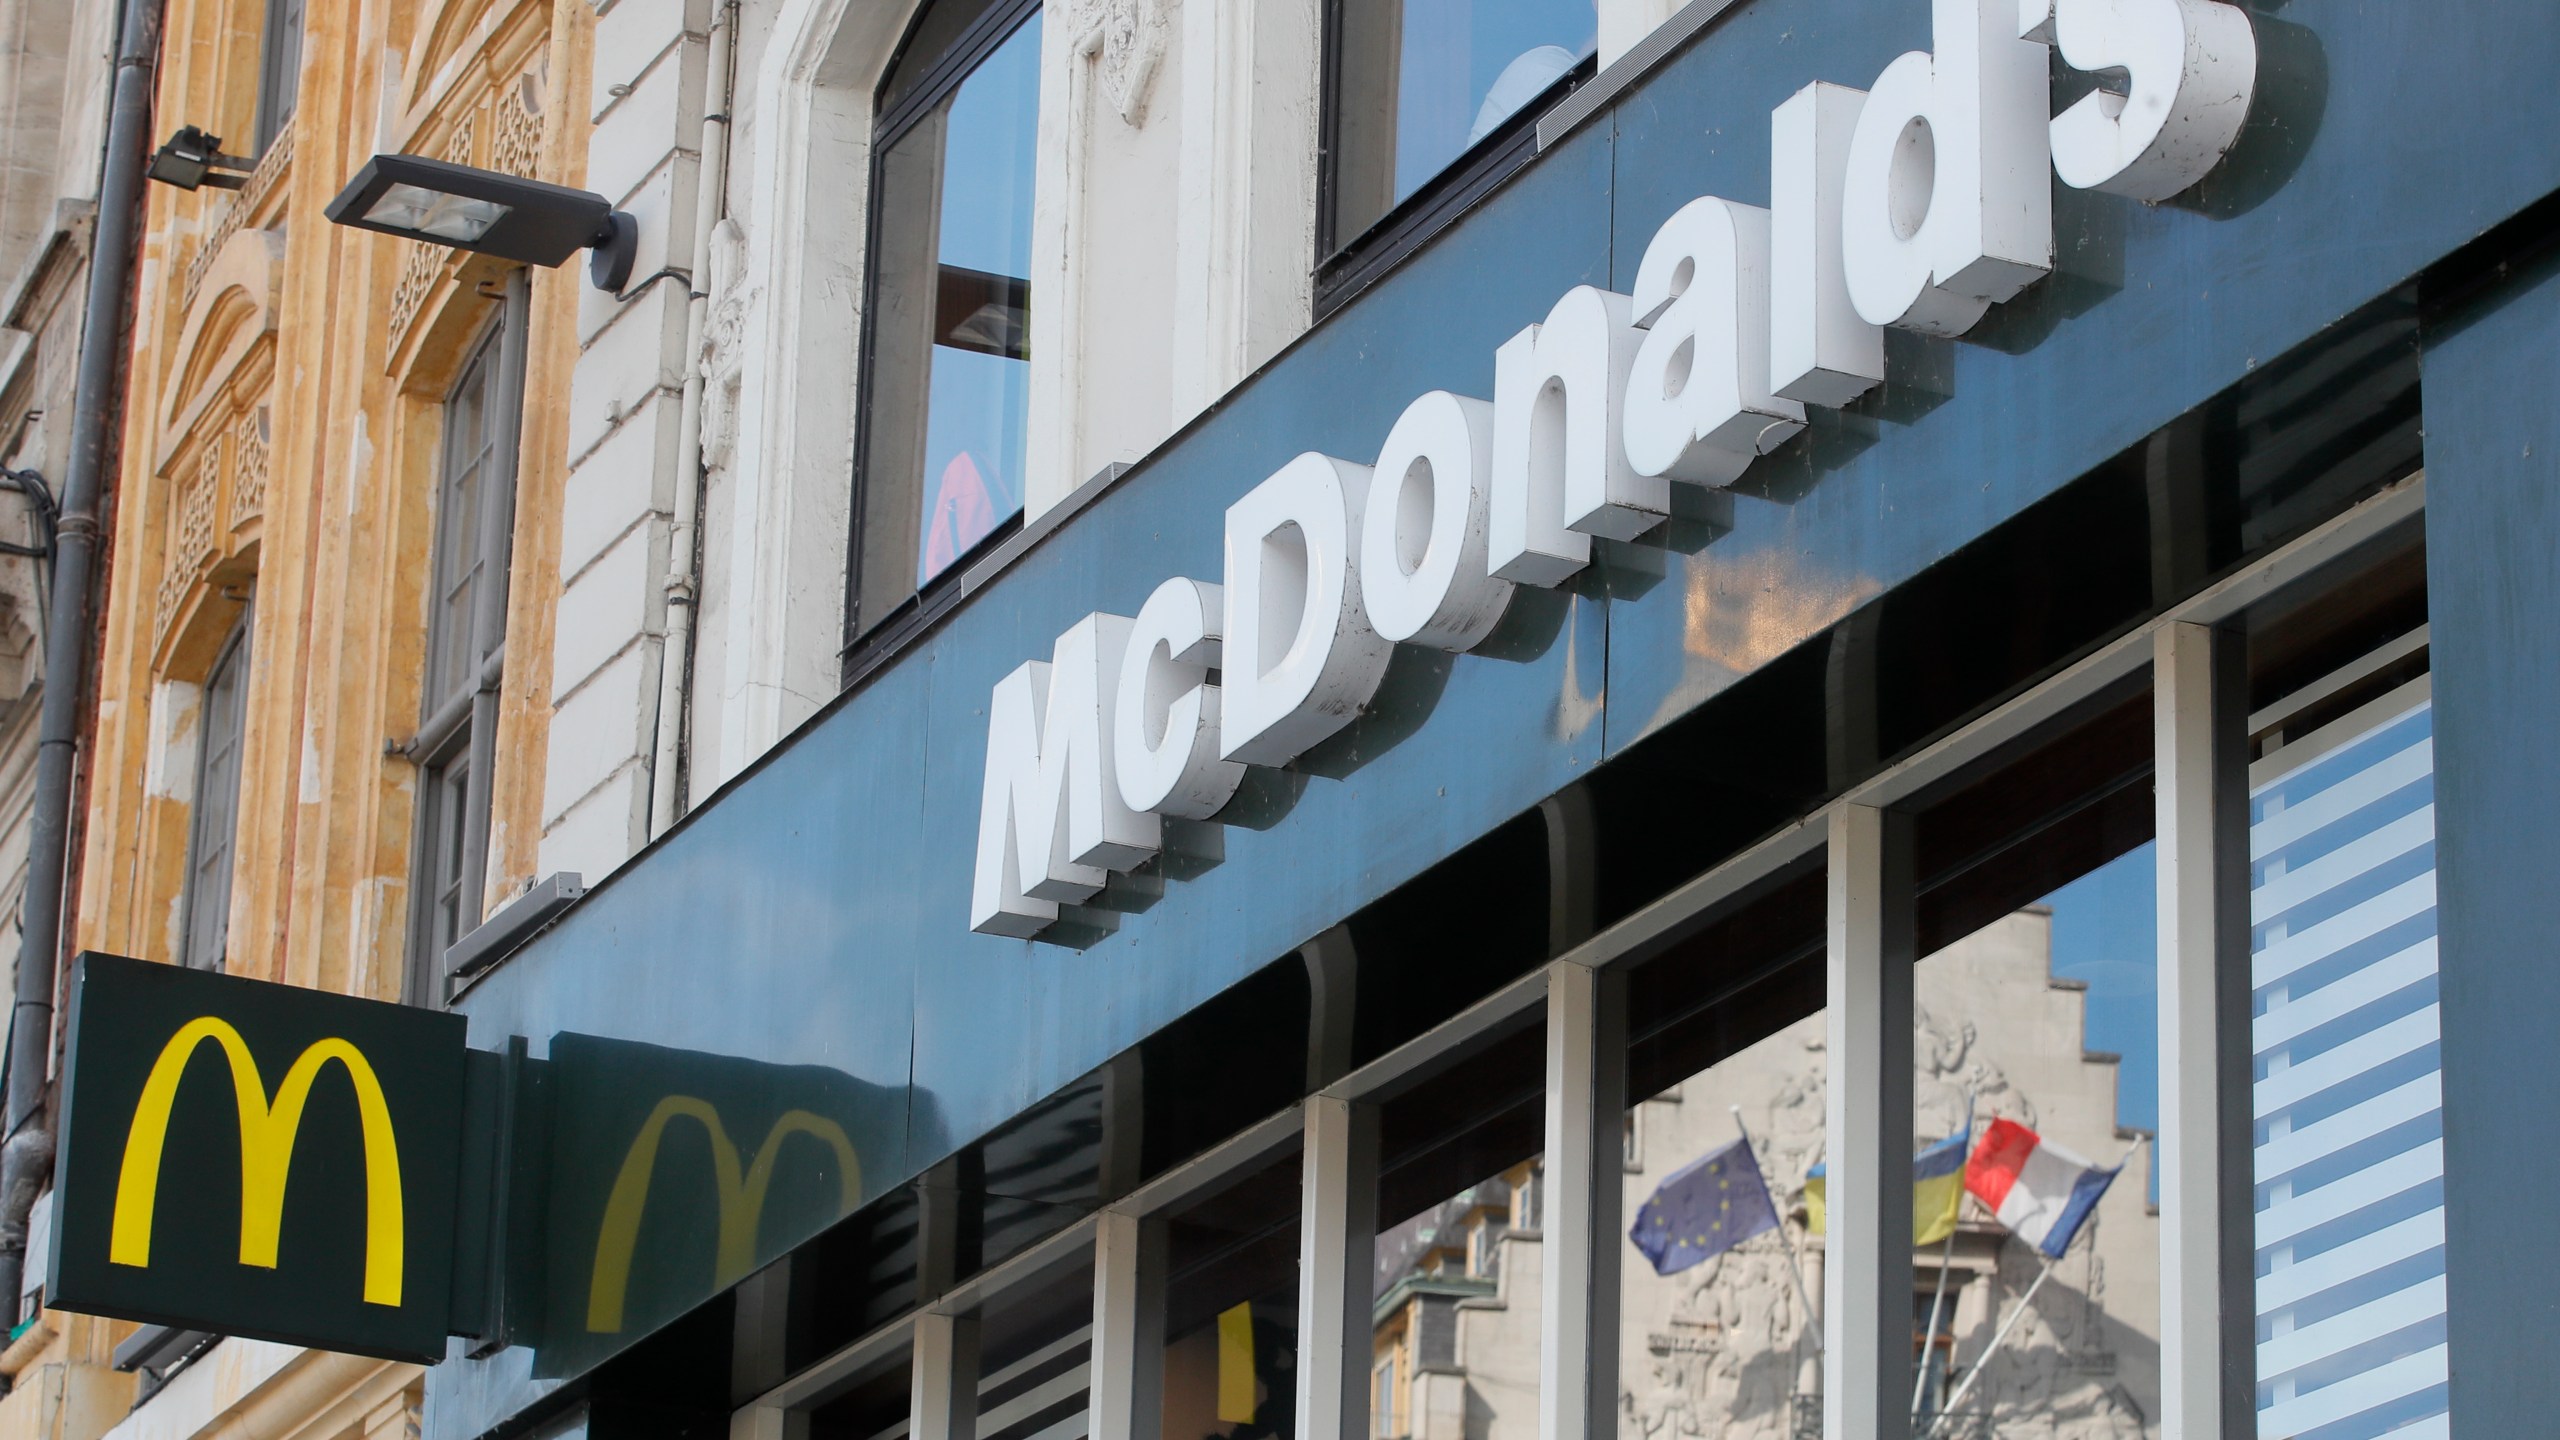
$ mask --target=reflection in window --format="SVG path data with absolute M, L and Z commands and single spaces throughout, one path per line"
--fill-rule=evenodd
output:
M 2261 1436 L 2360 1437 L 2447 1434 L 2444 1220 L 2431 710 L 2424 676 L 2260 758 L 2250 808 L 2258 1411 Z
M 2158 1212 L 2149 1204 L 2148 1138 L 2157 1104 L 2155 847 L 2144 842 L 1922 959 L 1915 974 L 1915 1124 L 1921 1145 L 1945 1137 L 1967 1149 L 1960 1195 L 1948 1195 L 1955 1221 L 1915 1245 L 1913 1412 L 1920 1432 L 1941 1440 L 2019 1434 L 2143 1436 L 2159 1412 Z M 2016 850 L 2052 855 L 2115 847 L 2099 828 L 2068 822 L 2024 839 Z M 2016 869 L 1996 858 L 1953 885 L 1993 900 L 2046 868 L 2040 859 Z M 2111 796 L 2132 823 L 2147 822 L 2151 793 L 2139 785 Z
M 1030 245 L 1041 23 L 1037 12 L 993 41 L 973 25 L 957 43 L 992 46 L 954 83 L 919 90 L 893 110 L 878 153 L 876 265 L 852 630 L 866 631 L 971 551 L 1022 510 L 1027 398 Z M 917 67 L 937 68 L 946 57 L 935 53 L 901 61 L 900 81 Z
M 1499 1440 L 1538 1433 L 1543 1262 L 1542 1208 L 1544 1098 L 1543 1025 L 1517 1031 L 1388 1102 L 1380 1110 L 1379 1226 L 1373 1241 L 1371 1440 Z
M 1338 250 L 1566 76 L 1596 47 L 1596 10 L 1592 0 L 1342 0 L 1335 42 L 1337 77 L 1332 99 L 1332 209 L 1327 248 Z
M 1167 1440 L 1293 1440 L 1298 1292 L 1298 1205 L 1301 1189 L 1298 1157 L 1294 1152 L 1169 1217 L 1161 1435 Z

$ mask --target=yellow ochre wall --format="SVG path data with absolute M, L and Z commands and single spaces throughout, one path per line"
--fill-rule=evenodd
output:
M 297 113 L 240 192 L 148 186 L 127 395 L 77 874 L 76 946 L 162 960 L 177 958 L 191 799 L 195 686 L 254 595 L 228 968 L 236 973 L 384 999 L 400 998 L 407 946 L 415 767 L 390 753 L 418 724 L 441 395 L 495 308 L 502 264 L 328 224 L 324 205 L 377 150 L 430 154 L 576 186 L 583 178 L 592 7 L 587 0 L 308 0 Z M 582 267 L 534 274 L 485 914 L 532 882 L 540 830 L 566 410 Z M 418 1369 L 229 1340 L 133 1416 L 178 1421 L 202 1405 L 204 1425 L 261 1408 L 260 1435 L 410 1434 Z M 133 1380 L 104 1367 L 130 1326 L 51 1312 L 0 1360 L 16 1387 L 0 1405 L 0 1440 L 87 1440 L 126 1420 Z M 168 0 L 155 120 L 160 135 L 192 122 L 245 149 L 252 134 L 264 0 Z

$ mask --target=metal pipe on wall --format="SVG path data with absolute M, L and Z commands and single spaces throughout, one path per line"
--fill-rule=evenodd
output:
M 686 799 L 681 784 L 689 709 L 698 591 L 699 517 L 703 468 L 701 437 L 707 362 L 702 352 L 709 312 L 709 252 L 725 207 L 736 11 L 735 0 L 720 0 L 712 19 L 701 136 L 685 342 L 686 370 L 680 406 L 677 469 L 665 590 L 667 625 L 656 710 L 648 839 L 661 837 L 681 816 Z
M 12 1308 L 22 1291 L 28 1217 L 53 1159 L 53 1137 L 43 1126 L 63 920 L 77 754 L 93 628 L 92 581 L 97 549 L 99 502 L 122 408 L 126 334 L 150 125 L 161 0 L 126 0 L 120 22 L 77 372 L 70 461 L 61 488 L 34 787 L 6 1090 L 7 1136 L 0 1148 L 0 1294 Z

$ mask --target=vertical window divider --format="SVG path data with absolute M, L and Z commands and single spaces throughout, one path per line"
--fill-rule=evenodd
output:
M 1550 966 L 1546 1018 L 1546 1090 L 1544 1150 L 1540 1405 L 1540 1440 L 1607 1440 L 1614 1435 L 1618 1403 L 1619 1236 L 1624 1187 L 1623 1132 L 1627 1035 L 1625 971 L 1558 962 Z
M 2255 1381 L 2248 1030 L 2250 999 L 2246 652 L 2240 637 L 2217 626 L 2179 622 L 2159 626 L 2154 639 L 2159 968 L 2161 1370 L 2164 1435 L 2181 1440 L 2254 1435 Z
M 1823 1269 L 1824 1440 L 1909 1440 L 1911 1367 L 1913 1111 L 1915 930 L 1912 825 L 1908 816 L 1860 804 L 1836 806 L 1828 830 L 1826 1167 L 1827 1223 Z
M 927 1309 L 914 1316 L 911 1355 L 911 1440 L 974 1440 L 978 1409 L 980 1320 L 975 1313 L 949 1314 Z
M 1320 1094 L 1306 1101 L 1302 1166 L 1301 1279 L 1296 1412 L 1301 1440 L 1362 1440 L 1368 1433 L 1372 1343 L 1372 1246 L 1377 1227 L 1379 1116 L 1375 1102 Z
M 1162 1429 L 1166 1285 L 1169 1257 L 1169 1225 L 1164 1219 L 1117 1208 L 1104 1210 L 1097 1219 L 1089 1429 L 1090 1440 L 1159 1440 Z

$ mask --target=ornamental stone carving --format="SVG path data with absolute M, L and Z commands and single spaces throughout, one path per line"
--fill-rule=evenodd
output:
M 743 372 L 746 318 L 757 293 L 746 285 L 746 237 L 735 219 L 723 218 L 713 230 L 708 268 L 710 306 L 698 361 L 705 379 L 701 446 L 706 470 L 725 471 L 734 458 L 738 429 L 739 398 Z
M 1104 97 L 1124 122 L 1136 127 L 1144 122 L 1147 102 L 1168 43 L 1170 24 L 1163 0 L 1075 0 L 1063 8 L 1073 53 L 1093 61 Z
M 388 352 L 397 354 L 438 278 L 455 253 L 442 246 L 404 240 L 400 270 L 393 288 L 388 326 Z M 465 116 L 455 127 L 440 158 L 455 163 L 468 164 L 472 161 L 477 115 Z
M 515 84 L 502 89 L 492 106 L 494 119 L 490 163 L 492 169 L 527 179 L 536 179 L 541 157 L 544 101 L 544 77 L 537 68 L 520 76 Z
M 232 431 L 233 479 L 231 521 L 233 527 L 262 514 L 268 476 L 270 447 L 268 406 L 261 404 L 249 408 L 236 420 Z

